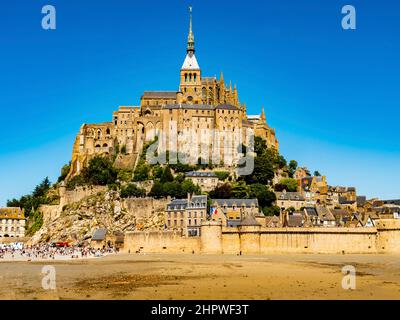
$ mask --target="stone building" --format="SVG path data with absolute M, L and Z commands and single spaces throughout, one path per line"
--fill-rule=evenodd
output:
M 181 232 L 182 235 L 191 237 L 194 236 L 200 236 L 200 230 L 202 222 L 207 221 L 207 196 L 194 196 L 188 195 L 188 199 L 174 199 L 167 205 L 165 215 L 166 213 L 166 223 L 165 228 L 168 230 L 173 230 Z
M 282 192 L 275 192 L 276 198 L 276 205 L 283 210 L 286 210 L 290 208 L 294 208 L 295 210 L 299 210 L 305 207 L 306 205 L 305 199 L 300 192 L 288 192 L 285 190 Z
M 224 226 L 234 227 L 239 226 L 246 217 L 250 216 L 254 217 L 259 215 L 259 208 L 257 199 L 211 199 L 211 213 L 210 220 L 217 222 L 221 222 Z
M 25 221 L 24 210 L 19 208 L 0 208 L 0 237 L 25 237 Z
M 208 192 L 214 189 L 218 184 L 219 179 L 218 178 L 216 174 L 212 172 L 198 171 L 196 172 L 190 172 L 186 173 L 186 178 L 190 180 L 195 184 L 200 186 L 202 191 Z
M 175 144 L 181 154 L 191 155 L 193 150 L 197 148 L 203 151 L 219 155 L 220 159 L 215 165 L 223 164 L 227 166 L 232 166 L 232 161 L 239 157 L 237 150 L 238 145 L 232 137 L 239 135 L 244 143 L 252 131 L 256 135 L 264 138 L 269 146 L 278 149 L 279 145 L 274 130 L 268 126 L 263 108 L 260 116 L 248 117 L 245 104 L 240 103 L 236 84 L 232 89 L 232 85 L 227 86 L 222 73 L 220 78 L 204 76 L 196 57 L 194 35 L 192 27 L 192 18 L 190 14 L 190 25 L 186 53 L 186 57 L 179 73 L 180 83 L 177 90 L 171 91 L 145 91 L 141 98 L 139 106 L 122 106 L 112 114 L 112 121 L 98 124 L 83 124 L 76 138 L 73 148 L 71 170 L 67 179 L 80 173 L 94 155 L 117 155 L 115 165 L 122 168 L 135 166 L 145 143 L 150 141 L 161 134 L 165 135 L 166 145 Z M 180 141 L 176 138 L 190 129 L 192 142 Z M 216 131 L 220 133 L 217 137 L 212 133 Z M 228 156 L 225 149 L 229 149 Z M 169 135 L 173 132 L 174 136 Z

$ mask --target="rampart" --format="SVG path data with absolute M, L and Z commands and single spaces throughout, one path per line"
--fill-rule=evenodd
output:
M 185 253 L 220 254 L 256 254 L 287 253 L 352 254 L 385 253 L 400 253 L 400 220 L 380 220 L 377 226 L 373 228 L 264 228 L 257 226 L 245 226 L 234 228 L 226 228 L 217 223 L 209 222 L 202 225 L 200 237 L 187 238 L 173 232 L 128 232 L 125 237 L 125 243 L 124 250 L 132 253 L 138 251 L 152 253 Z

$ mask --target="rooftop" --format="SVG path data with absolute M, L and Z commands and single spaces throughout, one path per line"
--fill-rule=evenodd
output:
M 193 171 L 191 172 L 187 172 L 186 175 L 188 177 L 217 177 L 215 173 L 213 172 L 197 171 Z
M 97 241 L 103 241 L 105 238 L 107 233 L 107 229 L 103 228 L 99 229 L 96 229 L 92 237 L 92 240 Z
M 224 206 L 229 207 L 233 207 L 233 206 L 237 207 L 241 207 L 244 206 L 248 208 L 253 206 L 258 207 L 258 200 L 256 199 L 211 199 L 212 206 L 213 205 L 217 204 L 222 207 Z

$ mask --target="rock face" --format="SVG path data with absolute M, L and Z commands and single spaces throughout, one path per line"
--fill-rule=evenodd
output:
M 59 215 L 50 219 L 44 219 L 44 223 L 42 227 L 32 238 L 30 243 L 35 244 L 43 242 L 62 241 L 68 241 L 75 244 L 83 244 L 91 239 L 94 231 L 98 228 L 106 228 L 111 234 L 116 231 L 120 232 L 140 230 L 163 230 L 165 222 L 163 208 L 167 200 L 141 199 L 121 199 L 119 193 L 115 191 L 104 191 L 85 198 L 80 201 L 71 204 L 65 205 Z

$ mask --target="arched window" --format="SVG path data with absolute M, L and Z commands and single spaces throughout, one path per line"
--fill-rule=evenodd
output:
M 192 74 L 190 72 L 189 77 L 189 82 L 192 82 Z
M 110 135 L 110 130 L 111 129 L 107 128 L 106 133 L 108 135 Z
M 186 74 L 185 72 L 185 82 L 187 82 L 188 76 L 187 72 Z
M 194 82 L 196 82 L 197 76 L 196 72 L 194 75 Z
M 202 98 L 205 100 L 207 96 L 207 91 L 205 87 L 203 87 L 202 90 Z

